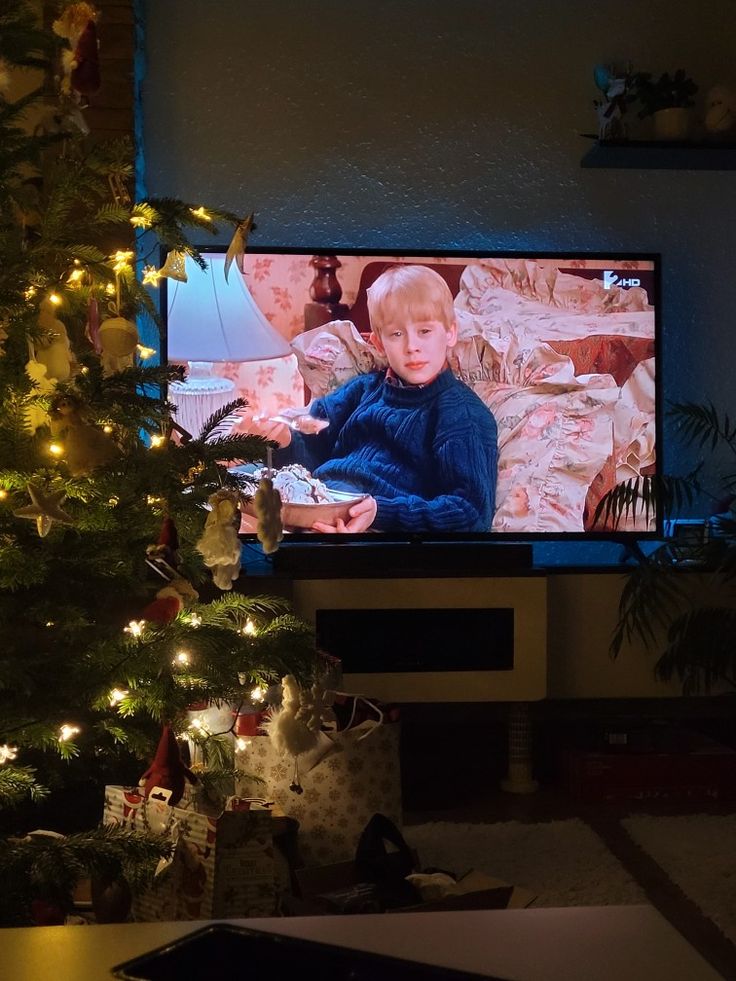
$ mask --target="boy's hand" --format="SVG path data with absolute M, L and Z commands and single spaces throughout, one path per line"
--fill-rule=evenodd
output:
M 309 406 L 300 409 L 286 408 L 279 413 L 270 417 L 270 421 L 287 425 L 290 429 L 306 435 L 314 435 L 320 432 L 329 425 L 329 421 L 325 419 L 314 417 L 309 412 Z
M 284 447 L 288 445 L 291 441 L 291 431 L 288 425 L 282 422 L 274 421 L 269 417 L 256 415 L 249 419 L 245 416 L 245 421 L 242 429 L 250 435 L 256 435 L 275 442 Z
M 312 530 L 323 533 L 358 533 L 368 530 L 375 519 L 377 511 L 377 501 L 372 497 L 368 496 L 351 507 L 349 511 L 350 519 L 346 522 L 339 518 L 334 525 L 323 522 L 314 522 Z

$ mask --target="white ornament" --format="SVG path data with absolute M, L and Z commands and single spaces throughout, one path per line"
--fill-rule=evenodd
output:
M 64 491 L 51 492 L 37 484 L 29 483 L 27 487 L 32 503 L 14 511 L 14 516 L 36 521 L 39 537 L 45 537 L 51 529 L 53 522 L 70 525 L 74 523 L 74 519 L 60 507 L 65 499 Z
M 55 382 L 47 377 L 47 367 L 34 359 L 30 359 L 25 366 L 25 372 L 34 383 L 34 390 L 31 394 L 35 396 L 43 396 L 48 395 L 55 390 Z M 23 411 L 28 428 L 34 434 L 39 427 L 50 424 L 50 416 L 47 408 L 35 401 L 25 406 Z
M 204 531 L 196 545 L 206 564 L 212 571 L 214 584 L 223 590 L 232 590 L 232 582 L 239 577 L 241 565 L 241 545 L 238 532 L 240 522 L 239 495 L 235 491 L 221 490 L 210 496 L 208 503 L 211 509 L 205 523 Z
M 264 725 L 278 753 L 282 755 L 286 753 L 296 757 L 315 748 L 318 741 L 318 732 L 309 728 L 303 717 L 299 717 L 302 691 L 292 674 L 282 678 L 282 704 L 271 710 L 270 716 Z
M 50 299 L 45 299 L 40 305 L 38 323 L 45 333 L 44 337 L 35 343 L 35 359 L 46 367 L 47 378 L 65 381 L 70 377 L 72 356 L 68 335 L 64 323 L 56 317 L 54 305 Z
M 335 692 L 326 689 L 321 685 L 316 683 L 309 689 L 300 690 L 300 707 L 296 714 L 296 719 L 303 722 L 311 732 L 315 732 L 325 727 L 336 728 L 337 720 L 332 708 L 335 698 Z
M 136 324 L 122 317 L 115 317 L 104 320 L 99 327 L 99 340 L 101 347 L 101 358 L 103 373 L 107 376 L 123 370 L 134 365 L 137 346 L 139 342 L 139 337 Z

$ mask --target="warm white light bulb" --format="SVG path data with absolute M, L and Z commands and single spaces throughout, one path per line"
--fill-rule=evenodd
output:
M 150 265 L 144 267 L 142 274 L 142 284 L 157 287 L 161 276 L 160 271 L 154 266 Z
M 255 625 L 252 620 L 248 619 L 245 625 L 242 629 L 242 633 L 247 636 L 252 636 L 256 634 L 256 629 Z
M 189 654 L 185 651 L 180 651 L 175 654 L 173 661 L 174 666 L 188 666 L 190 663 L 190 658 Z
M 78 735 L 81 731 L 79 727 L 65 723 L 60 727 L 58 740 L 61 742 L 65 742 L 71 740 L 74 736 Z
M 151 448 L 158 448 L 162 446 L 165 442 L 165 437 L 159 434 L 155 434 L 151 436 L 151 443 L 150 441 Z
M 124 631 L 134 637 L 140 637 L 145 626 L 146 620 L 132 620 L 124 630 Z
M 48 450 L 53 456 L 60 457 L 63 455 L 64 451 L 63 445 L 57 442 L 53 442 L 48 445 Z
M 17 758 L 17 747 L 6 744 L 2 744 L 0 747 L 0 765 Z
M 191 626 L 195 628 L 199 627 L 202 623 L 202 619 L 200 615 L 194 612 L 189 615 L 188 621 Z
M 241 752 L 245 751 L 251 744 L 251 741 L 242 737 L 236 737 L 235 745 L 236 751 Z
M 55 306 L 61 305 L 62 301 L 61 297 L 55 293 L 51 293 L 48 298 L 51 303 Z
M 130 692 L 126 689 L 113 688 L 110 692 L 108 697 L 110 705 L 114 707 L 122 702 L 122 701 Z
M 134 253 L 131 251 L 119 250 L 110 257 L 113 264 L 113 271 L 117 274 L 127 272 L 130 268 L 130 264 Z
M 264 699 L 267 690 L 260 686 L 256 686 L 250 693 L 252 701 L 257 702 L 262 702 Z

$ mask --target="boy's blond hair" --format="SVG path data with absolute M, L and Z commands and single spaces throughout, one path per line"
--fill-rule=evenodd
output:
M 371 328 L 379 336 L 385 325 L 395 322 L 408 320 L 418 322 L 429 320 L 439 320 L 449 331 L 455 319 L 453 299 L 449 286 L 441 275 L 427 266 L 421 265 L 399 265 L 391 267 L 379 276 L 367 291 L 367 302 Z

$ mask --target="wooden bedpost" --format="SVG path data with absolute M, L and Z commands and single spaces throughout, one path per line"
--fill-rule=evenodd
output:
M 337 278 L 336 270 L 342 265 L 336 255 L 315 255 L 309 260 L 315 271 L 313 280 L 309 291 L 313 302 L 306 303 L 304 310 L 305 330 L 309 330 L 334 320 L 344 319 L 348 317 L 350 308 L 340 302 L 342 295 L 342 289 Z

